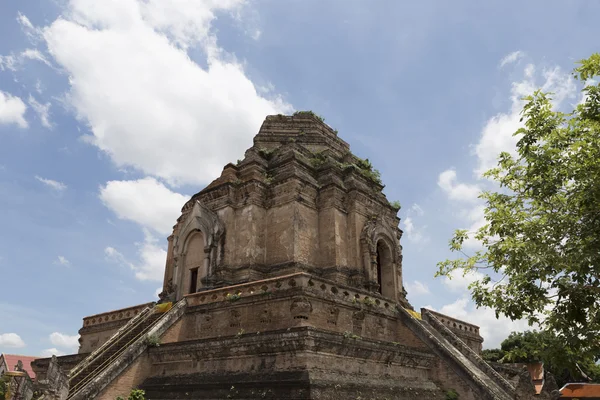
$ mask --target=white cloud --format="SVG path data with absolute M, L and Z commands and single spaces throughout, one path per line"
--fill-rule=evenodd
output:
M 481 191 L 481 189 L 476 185 L 465 184 L 457 182 L 457 176 L 456 171 L 452 169 L 448 169 L 440 174 L 438 178 L 438 186 L 444 190 L 450 199 L 459 201 L 470 202 L 476 202 Z
M 18 334 L 14 333 L 3 333 L 5 334 L 0 334 L 0 347 L 15 348 L 20 348 L 25 347 L 25 343 Z
M 0 125 L 5 124 L 15 124 L 21 128 L 27 128 L 28 124 L 24 117 L 27 107 L 23 101 L 18 97 L 2 91 L 0 89 Z M 2 60 L 0 60 L 0 65 L 2 64 Z
M 48 66 L 52 67 L 52 65 L 40 51 L 36 49 L 27 49 L 20 53 L 20 54 L 19 58 L 18 58 L 21 63 L 27 59 L 40 61 Z
M 403 228 L 406 239 L 412 243 L 420 245 L 427 243 L 429 241 L 429 237 L 426 233 L 426 226 L 421 225 L 417 226 L 415 223 L 415 219 L 419 220 L 418 219 L 424 215 L 424 211 L 418 204 L 414 203 L 407 211 L 406 216 L 403 221 Z
M 467 183 L 458 181 L 455 169 L 449 169 L 441 173 L 438 178 L 438 186 L 442 188 L 449 199 L 472 203 L 457 212 L 469 232 L 474 232 L 485 224 L 483 202 L 477 198 L 481 191 L 492 186 L 491 182 L 481 179 L 483 174 L 491 168 L 497 166 L 498 158 L 501 152 L 507 152 L 516 156 L 516 144 L 519 138 L 513 134 L 523 126 L 525 121 L 520 121 L 521 113 L 524 103 L 523 97 L 530 95 L 539 87 L 544 91 L 553 93 L 553 109 L 559 109 L 567 99 L 575 99 L 576 89 L 575 81 L 569 73 L 564 72 L 558 67 L 542 69 L 538 72 L 534 64 L 527 64 L 523 70 L 523 78 L 512 83 L 510 94 L 511 103 L 508 110 L 492 116 L 483 126 L 479 140 L 473 147 L 473 153 L 476 158 L 476 166 L 473 172 L 480 182 L 475 183 Z M 471 236 L 464 244 L 466 248 L 478 248 L 481 244 Z M 515 61 L 524 55 L 513 53 L 506 58 L 506 62 Z M 541 79 L 542 83 L 537 83 Z
M 569 73 L 564 72 L 558 67 L 542 70 L 543 82 L 541 86 L 536 84 L 535 65 L 529 64 L 524 68 L 524 80 L 513 82 L 511 90 L 511 106 L 508 112 L 500 113 L 490 118 L 483 128 L 479 142 L 475 146 L 475 154 L 478 160 L 478 165 L 475 172 L 480 176 L 489 169 L 496 166 L 498 157 L 501 152 L 508 152 L 514 155 L 518 138 L 514 133 L 523 126 L 525 121 L 520 121 L 521 113 L 524 103 L 523 97 L 531 94 L 539 87 L 544 91 L 553 93 L 553 104 L 555 109 L 561 106 L 566 98 L 575 98 L 576 90 L 575 81 Z
M 409 241 L 416 244 L 422 244 L 428 241 L 430 239 L 424 233 L 425 227 L 416 227 L 413 220 L 413 217 L 407 216 L 403 222 L 404 228 L 404 232 L 407 239 Z
M 424 210 L 416 203 L 415 203 L 410 207 L 409 211 L 412 213 L 413 213 L 418 216 L 423 216 L 424 214 Z
M 61 255 L 60 254 L 54 262 L 55 265 L 70 266 L 70 261 L 63 256 Z
M 71 0 L 63 16 L 44 29 L 44 35 L 50 54 L 71 75 L 68 99 L 80 119 L 88 123 L 92 133 L 88 140 L 108 154 L 117 166 L 131 166 L 148 174 L 165 179 L 172 184 L 205 183 L 219 175 L 223 165 L 240 157 L 249 146 L 266 114 L 290 112 L 292 108 L 277 97 L 265 98 L 246 76 L 241 64 L 230 60 L 216 44 L 216 39 L 211 33 L 211 24 L 217 11 L 233 11 L 243 3 L 234 0 L 197 2 L 186 0 L 153 1 L 130 0 L 109 0 L 100 2 L 89 0 Z M 206 69 L 191 60 L 186 49 L 190 46 L 199 46 L 206 55 Z
M 110 209 L 121 219 L 129 220 L 156 231 L 162 235 L 168 235 L 172 232 L 172 228 L 180 214 L 181 209 L 189 197 L 172 191 L 155 179 L 149 177 L 133 181 L 110 181 L 104 186 L 100 188 L 100 197 L 104 204 Z
M 50 179 L 43 178 L 39 176 L 35 176 L 35 179 L 44 184 L 52 189 L 60 192 L 65 190 L 67 189 L 67 185 L 61 182 Z
M 450 273 L 448 277 L 443 277 L 445 286 L 449 288 L 452 292 L 456 292 L 463 293 L 468 291 L 468 286 L 475 281 L 482 279 L 484 275 L 476 271 L 469 271 L 465 274 L 463 270 L 455 270 Z
M 500 63 L 500 68 L 501 68 L 508 64 L 514 63 L 523 57 L 524 57 L 525 53 L 521 51 L 514 51 L 503 58 Z
M 27 17 L 23 14 L 19 12 L 17 16 L 17 20 L 21 27 L 21 28 L 31 41 L 34 42 L 39 41 L 42 37 L 42 32 L 40 28 L 35 27 Z
M 42 125 L 43 126 L 49 129 L 53 128 L 49 117 L 50 113 L 49 110 L 51 106 L 50 102 L 43 104 L 39 103 L 31 94 L 28 99 L 28 103 L 37 114 L 39 118 Z
M 41 80 L 38 79 L 36 82 L 35 88 L 37 93 L 40 94 L 42 94 L 44 89 L 43 90 L 43 86 Z
M 492 309 L 484 307 L 478 308 L 465 297 L 458 299 L 454 302 L 443 306 L 439 311 L 440 313 L 468 322 L 472 323 L 480 327 L 480 334 L 484 339 L 483 348 L 495 348 L 499 347 L 501 342 L 513 331 L 523 331 L 531 328 L 526 321 L 522 320 L 513 321 L 503 316 L 496 318 L 495 313 Z
M 430 294 L 430 291 L 427 285 L 417 280 L 413 281 L 415 282 L 409 282 L 405 284 L 406 289 L 409 295 L 419 296 L 420 295 Z
M 79 340 L 79 335 L 74 335 L 72 336 L 57 332 L 53 332 L 49 337 L 50 341 L 53 345 L 57 347 L 74 351 L 78 349 L 79 345 L 78 338 Z
M 48 348 L 50 349 L 45 349 L 40 352 L 40 357 L 51 357 L 52 355 L 59 356 L 65 355 L 66 353 L 56 348 Z
M 120 265 L 132 269 L 135 273 L 135 277 L 140 280 L 163 281 L 163 276 L 167 253 L 164 249 L 157 245 L 157 240 L 149 233 L 145 231 L 145 238 L 143 243 L 137 243 L 138 249 L 139 263 L 130 262 L 125 256 L 113 247 L 105 247 L 105 255 L 107 259 Z
M 16 71 L 16 67 L 17 61 L 16 57 L 13 55 L 4 56 L 0 55 L 0 71 L 10 70 L 11 71 Z

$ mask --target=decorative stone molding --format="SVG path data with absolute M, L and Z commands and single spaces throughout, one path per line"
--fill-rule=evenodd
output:
M 394 279 L 394 292 L 393 296 L 394 300 L 400 301 L 404 299 L 404 293 L 402 281 L 402 259 L 401 248 L 398 236 L 402 236 L 400 229 L 393 230 L 378 217 L 372 216 L 365 224 L 361 232 L 360 239 L 364 270 L 367 281 L 366 287 L 371 291 L 378 291 L 379 287 L 377 280 L 377 247 L 379 242 L 383 241 L 390 251 L 391 263 L 388 267 L 392 269 L 390 272 Z
M 215 212 L 198 200 L 193 200 L 184 206 L 184 210 L 189 209 L 184 218 L 179 223 L 179 231 L 174 235 L 173 246 L 174 260 L 175 266 L 173 270 L 173 275 L 174 289 L 177 294 L 176 301 L 184 296 L 183 287 L 184 276 L 183 265 L 187 250 L 186 246 L 191 235 L 195 232 L 202 232 L 204 240 L 204 251 L 207 256 L 206 273 L 205 280 L 215 276 L 218 268 L 223 262 L 224 252 L 225 227 Z
M 296 297 L 292 302 L 290 306 L 290 313 L 293 319 L 303 319 L 308 320 L 309 316 L 312 311 L 312 306 L 310 302 L 304 297 Z
M 239 310 L 235 309 L 229 311 L 229 326 L 232 327 L 240 327 L 241 325 L 241 314 Z
M 338 322 L 339 311 L 340 313 L 339 307 L 333 306 L 332 306 L 328 309 L 327 322 L 328 324 L 336 326 Z
M 154 303 L 147 303 L 135 306 L 103 313 L 90 316 L 83 318 L 83 327 L 86 328 L 94 326 L 113 322 L 118 321 L 128 320 L 134 317 L 147 307 Z

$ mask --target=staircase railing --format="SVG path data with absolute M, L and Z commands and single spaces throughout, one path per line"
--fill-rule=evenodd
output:
M 162 321 L 170 317 L 171 312 L 172 313 L 181 315 L 185 308 L 186 303 L 186 299 L 184 298 L 174 305 L 172 309 L 162 314 L 158 319 L 154 321 L 137 334 L 126 343 L 119 347 L 117 351 L 91 372 L 83 379 L 70 389 L 67 399 L 82 398 L 79 394 L 85 387 L 97 377 L 105 372 L 117 358 L 127 351 L 130 347 L 135 346 L 146 346 L 140 343 L 144 337 L 156 331 L 158 325 L 162 324 Z M 85 399 L 90 398 L 84 391 L 81 395 L 86 395 Z M 142 350 L 137 350 L 139 355 Z M 125 368 L 125 366 L 120 366 L 120 368 Z
M 447 327 L 442 323 L 432 314 L 426 310 L 422 310 L 425 314 L 429 323 L 444 336 L 448 339 L 473 363 L 484 372 L 505 390 L 510 393 L 514 392 L 515 388 L 514 386 L 486 362 L 470 347 L 466 343 Z
M 431 344 L 430 348 L 436 353 L 446 356 L 448 361 L 465 374 L 478 390 L 482 391 L 482 398 L 498 400 L 499 399 L 512 399 L 514 394 L 514 388 L 510 387 L 510 389 L 496 382 L 496 380 L 481 369 L 480 366 L 472 361 L 457 348 L 439 331 L 427 321 L 415 317 L 402 307 L 398 307 L 398 311 L 401 317 L 408 327 L 422 340 Z
M 125 331 L 130 331 L 134 325 L 136 326 L 141 319 L 144 319 L 153 313 L 155 303 L 152 303 L 145 308 L 131 319 L 119 329 L 107 340 L 98 348 L 91 353 L 68 372 L 69 380 L 70 380 L 76 376 L 96 359 L 96 357 L 118 340 Z
M 114 346 L 120 345 L 118 347 L 115 352 L 92 371 L 87 374 L 82 380 L 78 382 L 69 389 L 70 395 L 66 398 L 68 399 L 81 388 L 91 379 L 105 368 L 118 356 L 133 342 L 143 335 L 153 325 L 151 324 L 141 331 L 126 343 L 119 345 L 119 341 L 126 335 L 145 323 L 155 314 L 154 308 L 151 308 L 151 310 L 145 314 L 142 318 L 138 320 L 136 324 L 131 326 L 128 332 L 122 332 L 122 336 L 118 338 L 109 346 L 93 360 L 89 363 L 88 363 L 86 367 L 92 365 L 99 357 Z M 85 369 L 84 367 L 80 372 L 69 379 L 71 383 L 76 376 L 82 373 Z

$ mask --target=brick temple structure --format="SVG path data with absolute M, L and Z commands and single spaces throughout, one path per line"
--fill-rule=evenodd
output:
M 79 354 L 35 361 L 33 365 L 39 381 L 48 382 L 60 380 L 47 374 L 59 366 L 68 380 L 69 388 L 48 389 L 44 398 L 93 399 L 113 400 L 118 396 L 126 397 L 132 388 L 144 388 L 148 399 L 448 399 L 455 391 L 461 400 L 529 398 L 527 393 L 517 393 L 518 382 L 506 379 L 480 358 L 482 339 L 477 326 L 428 310 L 413 311 L 402 282 L 402 251 L 398 212 L 382 192 L 383 186 L 369 162 L 352 155 L 348 144 L 318 117 L 308 111 L 288 116 L 268 116 L 242 160 L 225 166 L 221 176 L 185 203 L 169 238 L 161 304 L 150 303 L 86 317 L 81 328 Z

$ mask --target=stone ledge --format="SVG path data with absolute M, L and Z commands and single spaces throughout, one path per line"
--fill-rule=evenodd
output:
M 146 307 L 152 304 L 151 302 L 143 304 L 129 307 L 125 308 L 88 316 L 83 318 L 83 326 L 84 328 L 92 326 L 116 321 L 125 320 L 133 317 Z
M 283 290 L 293 288 L 303 288 L 317 293 L 322 292 L 327 293 L 338 300 L 346 303 L 361 304 L 374 310 L 394 312 L 396 302 L 392 299 L 386 298 L 376 293 L 361 289 L 347 286 L 322 278 L 305 273 L 298 273 L 279 277 L 245 283 L 186 295 L 189 307 L 226 301 L 236 301 L 251 297 L 257 297 L 276 293 Z

